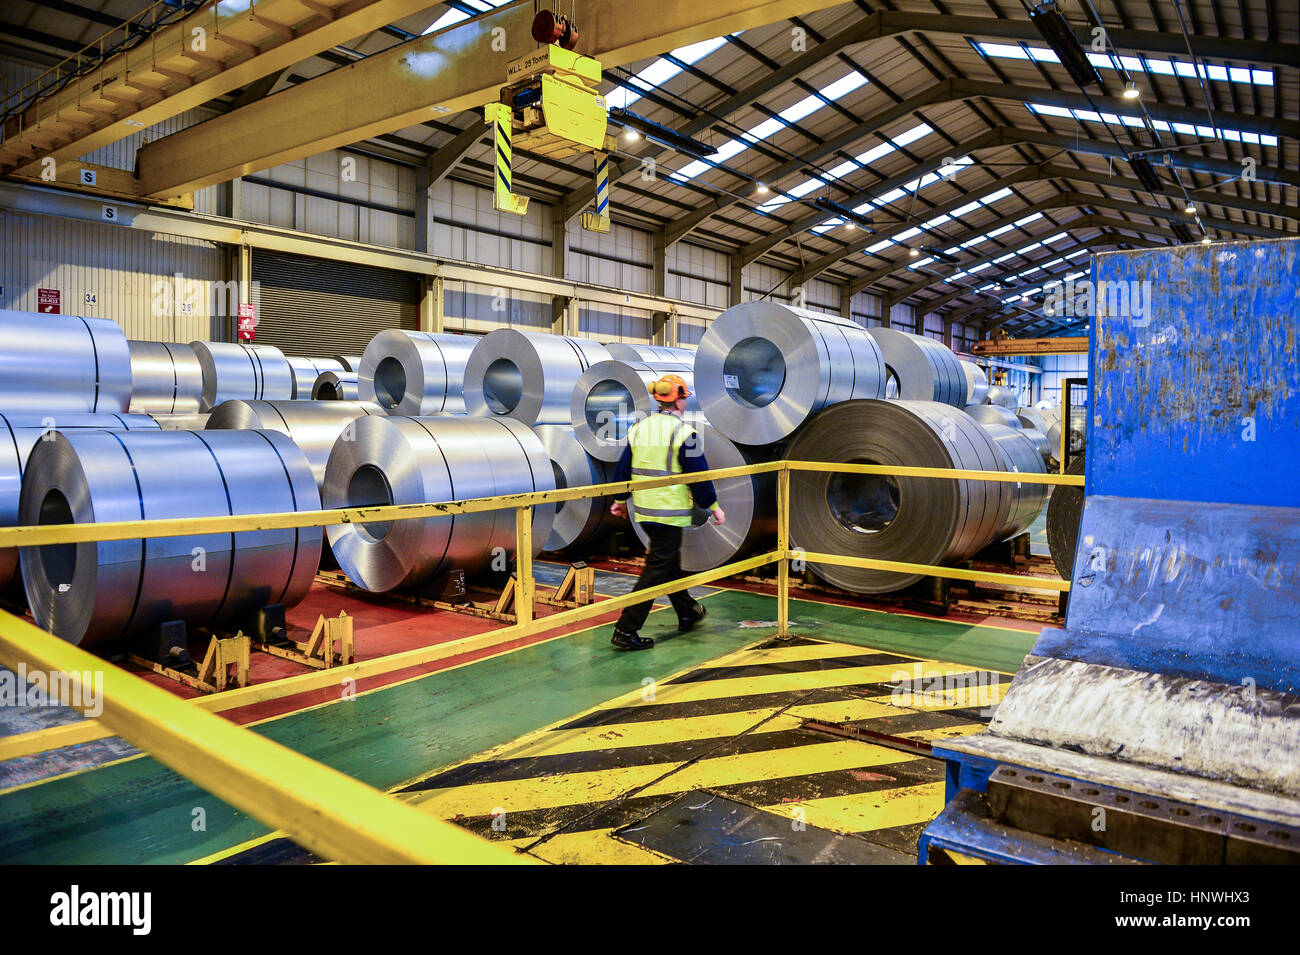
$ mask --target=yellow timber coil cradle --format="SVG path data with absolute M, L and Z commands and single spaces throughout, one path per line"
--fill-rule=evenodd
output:
M 1046 466 L 1038 446 L 1025 430 L 994 423 L 983 423 L 982 427 L 993 439 L 1004 459 L 1003 470 L 1041 474 L 1046 473 Z M 1042 511 L 1048 497 L 1049 486 L 1039 484 L 1017 483 L 1009 486 L 1012 490 L 1012 504 L 1006 521 L 996 533 L 995 540 L 1004 540 L 1022 533 L 1032 525 Z
M 195 352 L 188 344 L 132 340 L 128 342 L 132 377 L 130 407 L 131 413 L 188 414 L 199 412 L 203 394 L 203 372 Z
M 777 528 L 776 505 L 776 474 L 765 473 L 714 481 L 719 501 L 726 514 L 726 523 L 720 526 L 709 522 L 709 512 L 695 507 L 691 527 L 684 530 L 681 557 L 683 570 L 689 572 L 709 570 L 774 544 Z M 699 436 L 699 445 L 712 471 L 775 460 L 774 448 L 744 446 L 733 442 L 707 423 L 695 422 L 694 426 Z M 649 544 L 649 539 L 640 523 L 634 520 L 633 525 L 644 546 Z M 629 503 L 634 518 L 636 508 Z
M 967 404 L 967 374 L 954 353 L 942 343 L 931 338 L 889 328 L 876 327 L 869 330 L 870 335 L 880 348 L 887 370 L 887 396 L 912 400 L 935 401 L 961 408 Z
M 345 372 L 343 365 L 335 359 L 294 356 L 285 356 L 291 368 L 293 379 L 292 399 L 302 400 L 311 398 L 315 383 L 320 376 L 328 372 Z
M 575 437 L 574 429 L 563 425 L 540 425 L 532 428 L 546 450 L 551 463 L 556 490 L 601 484 L 612 481 L 612 467 L 588 454 Z M 553 527 L 542 549 L 552 551 L 583 547 L 599 540 L 627 522 L 612 516 L 609 509 L 613 499 L 601 497 L 557 503 Z
M 37 414 L 70 413 L 125 413 L 129 408 L 132 378 L 131 359 L 126 337 L 117 323 L 106 319 L 0 310 L 0 411 Z
M 43 439 L 50 439 L 56 428 L 85 430 L 156 430 L 160 427 L 149 415 L 71 413 L 52 415 L 18 414 L 0 415 L 0 526 L 18 526 L 20 495 L 22 480 L 32 450 Z M 7 591 L 17 578 L 20 554 L 16 548 L 0 548 L 0 592 Z
M 1010 514 L 1013 496 L 1010 484 L 1000 482 L 794 471 L 790 476 L 790 530 L 793 547 L 809 552 L 937 565 L 965 560 L 991 542 Z M 901 400 L 869 400 L 840 403 L 813 417 L 787 446 L 786 460 L 893 466 L 897 465 L 975 470 L 1004 470 L 1004 458 L 987 432 L 964 412 L 940 402 Z M 899 590 L 921 579 L 919 574 L 812 563 L 811 568 L 827 582 L 857 593 L 884 593 Z
M 278 603 L 293 606 L 306 595 L 320 561 L 321 535 L 315 527 L 21 548 L 25 595 L 38 626 L 70 642 L 90 646 L 124 641 L 148 633 L 167 620 L 183 620 L 192 626 L 246 626 L 259 608 Z M 289 512 L 319 509 L 320 500 L 307 458 L 287 436 L 271 431 L 67 431 L 38 443 L 29 460 L 20 502 L 20 521 L 32 525 Z
M 700 406 L 709 423 L 731 441 L 753 446 L 767 445 L 786 438 L 812 414 L 837 402 L 859 398 L 876 398 L 884 396 L 885 370 L 879 347 L 863 327 L 843 319 L 769 301 L 743 303 L 728 309 L 708 327 L 697 350 L 694 368 Z
M 678 363 L 611 360 L 594 363 L 579 376 L 571 395 L 569 412 L 577 439 L 589 454 L 603 462 L 617 463 L 627 442 L 627 434 L 632 425 L 658 411 L 659 403 L 650 395 L 650 386 L 665 374 L 676 374 L 682 377 L 692 394 L 687 400 L 687 421 L 701 420 L 697 397 L 694 393 L 692 366 Z
M 316 379 L 311 390 L 310 398 L 314 401 L 359 401 L 358 377 L 357 373 L 343 372 L 324 372 Z
M 323 499 L 327 508 L 439 502 L 555 489 L 555 481 L 549 456 L 536 434 L 515 420 L 446 416 L 429 417 L 371 416 L 356 420 L 351 433 L 338 439 L 327 462 Z M 508 559 L 515 551 L 515 513 L 509 509 L 396 521 L 332 525 L 327 532 L 333 553 L 351 581 L 371 592 L 385 592 L 417 583 L 447 570 L 460 569 L 471 575 L 491 569 L 497 559 Z M 549 537 L 555 516 L 554 503 L 536 506 L 532 528 L 535 553 Z
M 224 401 L 232 399 L 263 400 L 290 400 L 294 393 L 294 372 L 281 350 L 272 346 L 251 344 L 196 341 L 190 342 L 203 370 L 203 395 L 200 411 L 209 412 Z
M 611 359 L 608 350 L 595 340 L 511 329 L 497 329 L 484 337 L 476 344 L 466 367 L 464 395 L 467 413 L 476 416 L 510 417 L 529 426 L 536 424 L 570 424 L 570 402 L 579 377 L 593 364 Z
M 463 396 L 466 365 L 479 337 L 472 336 L 388 329 L 375 335 L 365 349 L 358 372 L 358 395 L 360 400 L 373 401 L 393 415 L 424 416 L 446 413 L 458 414 L 466 411 Z

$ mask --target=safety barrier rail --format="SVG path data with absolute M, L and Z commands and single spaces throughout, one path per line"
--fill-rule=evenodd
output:
M 223 711 L 404 671 L 605 616 L 630 605 L 777 563 L 778 636 L 788 636 L 789 569 L 791 559 L 1017 585 L 1060 591 L 1069 590 L 1069 582 L 1015 575 L 800 551 L 790 547 L 789 495 L 792 470 L 1075 486 L 1083 486 L 1084 476 L 876 465 L 779 461 L 691 474 L 452 502 L 362 507 L 290 513 L 0 528 L 0 547 L 22 547 L 415 519 L 513 508 L 516 514 L 516 624 L 444 643 L 184 701 L 11 614 L 0 611 L 0 664 L 30 672 L 103 673 L 103 713 L 93 719 L 0 739 L 0 761 L 118 735 L 191 781 L 321 856 L 347 862 L 519 862 L 522 856 L 433 817 L 217 715 Z M 666 486 L 762 474 L 777 473 L 777 548 L 669 583 L 541 617 L 535 617 L 531 513 L 536 506 Z M 60 680 L 61 701 L 72 706 L 74 683 Z

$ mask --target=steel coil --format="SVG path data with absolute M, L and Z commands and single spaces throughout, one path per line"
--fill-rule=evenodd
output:
M 1016 409 L 1016 415 L 1021 427 L 1035 429 L 1045 434 L 1050 426 L 1048 419 L 1039 409 L 1024 407 Z
M 1049 553 L 1059 575 L 1066 580 L 1071 580 L 1081 515 L 1084 503 L 1085 493 L 1082 487 L 1060 485 L 1052 489 L 1046 516 L 1046 534 Z M 1085 457 L 1079 456 L 1070 462 L 1065 473 L 1082 476 L 1085 472 Z
M 1002 386 L 990 385 L 987 394 L 987 402 L 991 405 L 1000 406 L 1014 414 L 1018 407 L 1018 400 L 1014 391 Z
M 726 514 L 726 523 L 718 526 L 710 521 L 708 511 L 695 507 L 692 526 L 684 531 L 681 555 L 682 569 L 688 572 L 704 571 L 744 557 L 758 549 L 773 545 L 776 533 L 776 477 L 773 473 L 726 479 L 714 482 L 719 502 Z M 711 470 L 724 469 L 772 461 L 775 456 L 774 448 L 743 446 L 730 440 L 713 427 L 703 422 L 695 424 L 700 446 Z M 648 538 L 640 522 L 633 520 L 633 526 L 643 545 L 648 545 Z M 635 506 L 628 502 L 631 515 L 635 519 Z
M 0 412 L 47 414 L 127 412 L 130 401 L 132 374 L 130 351 L 124 334 L 118 324 L 105 319 L 0 310 Z
M 693 365 L 696 350 L 686 347 L 628 343 L 607 343 L 605 346 L 614 360 L 636 363 L 671 363 Z
M 323 498 L 327 508 L 438 502 L 555 489 L 550 460 L 538 436 L 514 420 L 443 416 L 439 417 L 371 416 L 357 420 L 351 439 L 337 441 L 327 463 Z M 504 510 L 396 521 L 335 525 L 327 528 L 330 545 L 341 567 L 356 585 L 373 592 L 388 592 L 456 568 L 475 575 L 512 556 L 515 548 L 514 510 Z M 534 507 L 533 538 L 535 552 L 550 536 L 555 515 L 554 503 Z
M 312 386 L 311 401 L 359 401 L 358 374 L 345 372 L 323 372 Z
M 355 373 L 359 375 L 363 356 L 335 355 L 330 358 L 341 365 L 344 371 Z
M 1021 426 L 1019 419 L 1014 413 L 1003 407 L 995 405 L 969 405 L 963 410 L 981 424 L 995 424 L 1018 430 Z
M 367 346 L 361 360 L 358 381 L 360 399 L 374 402 L 394 415 L 425 416 L 443 413 L 463 413 L 465 409 L 463 394 L 467 361 L 479 339 L 474 336 L 431 333 L 390 329 L 378 333 Z
M 1052 456 L 1050 443 L 1045 433 L 1031 427 L 1022 427 L 1021 430 L 1025 437 L 1030 440 L 1038 451 L 1045 464 L 1050 462 Z
M 962 359 L 960 362 L 967 381 L 967 394 L 966 401 L 967 405 L 978 405 L 986 403 L 988 387 L 988 381 L 984 370 L 972 362 Z
M 466 366 L 464 396 L 467 413 L 476 416 L 510 417 L 530 426 L 536 424 L 570 424 L 570 403 L 578 378 L 593 364 L 611 359 L 605 347 L 594 340 L 507 329 L 495 330 L 482 338 L 475 346 Z
M 203 370 L 203 394 L 200 411 L 211 411 L 224 401 L 233 399 L 254 400 L 291 400 L 294 393 L 294 377 L 292 367 L 277 347 L 253 344 L 197 341 L 191 343 Z
M 884 394 L 885 368 L 879 347 L 865 329 L 844 319 L 768 301 L 748 302 L 728 309 L 706 330 L 696 354 L 694 368 L 700 406 L 709 423 L 733 442 L 759 447 L 785 439 L 813 413 L 833 403 L 858 398 L 878 398 Z
M 612 469 L 606 464 L 590 456 L 576 438 L 573 428 L 560 425 L 540 425 L 533 429 L 549 456 L 557 490 L 607 483 L 612 479 Z M 543 550 L 556 551 L 581 548 L 597 541 L 626 523 L 610 514 L 611 498 L 599 497 L 557 503 L 552 530 L 544 545 Z
M 106 431 L 157 430 L 158 424 L 148 415 L 75 413 L 44 416 L 18 413 L 0 416 L 0 526 L 18 526 L 19 504 L 22 480 L 32 450 L 43 439 L 51 439 L 57 430 L 102 430 Z M 16 548 L 0 548 L 0 591 L 7 591 L 17 578 L 19 556 Z
M 315 527 L 21 548 L 24 588 L 37 625 L 71 642 L 90 646 L 113 643 L 150 634 L 162 623 L 176 619 L 203 627 L 246 626 L 257 609 L 272 604 L 294 605 L 306 595 L 319 563 L 321 536 Z M 319 509 L 319 497 L 306 457 L 286 436 L 271 431 L 136 431 L 113 434 L 90 430 L 61 432 L 33 449 L 23 484 L 19 520 L 32 525 L 288 512 Z
M 938 565 L 966 559 L 988 544 L 1006 521 L 1013 497 L 1007 485 L 994 482 L 807 472 L 791 472 L 791 541 L 806 551 Z M 939 402 L 870 400 L 844 403 L 828 408 L 809 421 L 788 446 L 784 455 L 789 460 L 990 470 L 1003 470 L 1003 457 L 982 427 L 960 410 Z M 901 589 L 920 579 L 922 575 L 811 563 L 813 571 L 831 584 L 859 593 L 883 593 Z
M 1037 446 L 1024 430 L 999 424 L 983 423 L 984 429 L 993 439 L 1004 460 L 1003 470 L 1039 474 L 1047 473 L 1045 463 Z M 1048 485 L 1015 483 L 1007 485 L 1012 491 L 1012 500 L 1007 519 L 994 536 L 995 541 L 1005 540 L 1020 534 L 1030 527 L 1042 511 L 1047 500 L 1049 489 Z
M 348 401 L 257 401 L 231 400 L 221 404 L 209 417 L 206 426 L 207 430 L 237 430 L 246 429 L 275 431 L 287 435 L 306 456 L 319 490 L 323 489 L 326 464 L 336 442 L 346 433 L 354 433 L 349 427 L 356 419 L 369 415 L 383 415 L 382 409 L 372 404 Z
M 968 404 L 966 374 L 955 354 L 941 342 L 928 337 L 882 327 L 874 327 L 868 331 L 879 347 L 886 366 L 887 383 L 890 396 L 910 400 L 935 401 L 960 408 Z
M 148 415 L 164 430 L 204 430 L 211 413 L 176 414 L 154 414 Z
M 346 373 L 343 365 L 335 359 L 315 358 L 300 356 L 286 356 L 286 360 L 290 366 L 292 372 L 293 386 L 290 398 L 298 400 L 310 399 L 316 380 L 323 374 L 330 372 Z
M 650 363 L 609 360 L 595 363 L 579 376 L 571 395 L 569 413 L 577 439 L 585 450 L 597 459 L 609 463 L 617 462 L 627 442 L 627 432 L 634 424 L 657 411 L 659 405 L 650 394 L 650 386 L 666 373 L 682 376 L 692 394 L 687 401 L 688 420 L 698 420 L 700 416 L 698 396 L 694 394 L 693 371 L 692 366 L 673 363 Z
M 203 371 L 194 350 L 186 344 L 132 340 L 128 342 L 132 377 L 130 407 L 131 413 L 188 414 L 199 412 L 203 391 Z

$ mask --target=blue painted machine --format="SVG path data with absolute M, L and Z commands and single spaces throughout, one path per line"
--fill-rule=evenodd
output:
M 986 733 L 933 747 L 949 763 L 947 806 L 919 841 L 921 863 L 973 862 L 1230 863 L 1300 862 L 1300 307 L 1300 240 L 1287 239 L 1108 253 L 1093 260 L 1094 294 L 1112 305 L 1141 282 L 1150 294 L 1123 299 L 1150 305 L 1092 319 L 1087 483 L 1065 628 L 1044 630 L 1007 691 Z

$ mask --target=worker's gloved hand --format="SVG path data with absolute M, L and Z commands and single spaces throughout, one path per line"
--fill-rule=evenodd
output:
M 611 505 L 610 510 L 611 514 L 616 517 L 622 518 L 627 516 L 627 508 L 625 502 L 621 501 L 614 501 Z
M 713 524 L 720 525 L 724 524 L 726 519 L 725 511 L 719 506 L 711 512 L 712 514 L 711 521 Z

